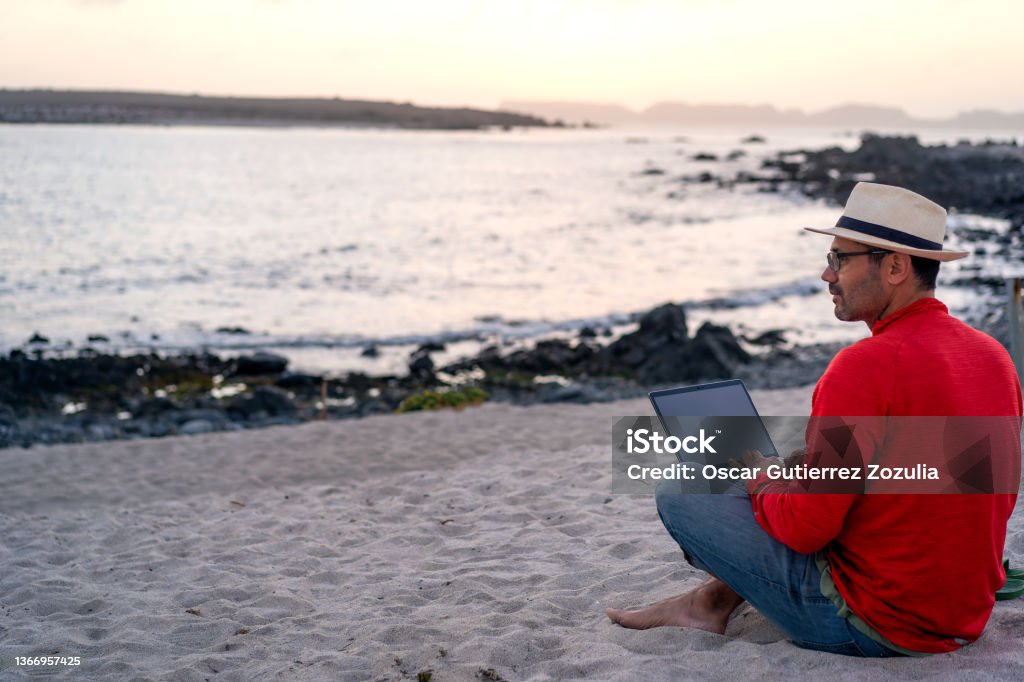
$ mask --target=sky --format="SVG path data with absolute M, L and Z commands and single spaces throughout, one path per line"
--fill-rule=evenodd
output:
M 557 100 L 618 103 L 638 110 L 657 102 L 768 104 L 814 111 L 849 102 L 897 106 L 918 117 L 944 117 L 979 107 L 1024 112 L 1024 2 L 1013 0 L 859 0 L 850 2 L 775 0 L 235 0 L 0 0 L 0 88 L 121 89 L 225 95 L 316 96 L 403 101 L 425 105 L 495 107 L 503 100 Z

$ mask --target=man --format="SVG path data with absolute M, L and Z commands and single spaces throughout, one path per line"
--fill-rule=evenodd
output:
M 919 195 L 899 187 L 859 182 L 834 228 L 807 230 L 834 236 L 821 279 L 828 284 L 838 320 L 866 322 L 873 335 L 837 353 L 812 394 L 812 422 L 835 417 L 884 416 L 889 427 L 879 442 L 901 444 L 897 416 L 1003 416 L 990 435 L 992 470 L 1003 476 L 999 489 L 1007 494 L 782 494 L 789 484 L 760 477 L 746 484 L 748 496 L 682 494 L 663 483 L 656 498 L 660 517 L 690 563 L 715 576 L 694 590 L 636 611 L 607 610 L 612 621 L 633 629 L 682 625 L 724 634 L 730 614 L 746 599 L 801 647 L 849 655 L 879 657 L 947 652 L 978 639 L 992 611 L 995 591 L 1006 581 L 1000 558 L 1019 480 L 1021 388 L 1009 355 L 996 341 L 949 316 L 947 308 L 933 297 L 939 262 L 965 257 L 967 252 L 944 250 L 946 210 Z M 821 452 L 822 435 L 809 424 L 807 453 Z M 743 454 L 743 465 L 764 467 L 768 460 L 756 452 Z

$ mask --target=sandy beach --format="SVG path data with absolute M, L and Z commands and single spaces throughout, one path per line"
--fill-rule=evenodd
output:
M 645 400 L 582 406 L 518 407 L 504 405 L 194 436 L 0 451 L 0 566 L 0 676 L 7 680 L 43 676 L 111 680 L 385 680 L 741 679 L 828 675 L 836 679 L 1022 679 L 1024 670 L 1018 639 L 1024 632 L 1024 602 L 998 603 L 983 639 L 959 652 L 917 660 L 865 661 L 800 650 L 754 610 L 742 606 L 724 636 L 674 627 L 636 633 L 609 623 L 604 607 L 639 605 L 683 591 L 702 580 L 661 527 L 650 496 L 611 495 L 608 432 L 613 415 L 650 414 Z M 808 411 L 810 388 L 753 392 L 762 414 L 799 414 Z M 79 667 L 17 667 L 15 656 L 80 656 Z M 1006 554 L 1019 565 L 1024 559 L 1024 529 L 1019 512 L 1011 523 Z

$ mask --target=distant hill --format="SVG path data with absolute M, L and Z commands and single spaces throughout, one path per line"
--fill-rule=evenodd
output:
M 615 125 L 628 124 L 722 125 L 737 126 L 824 126 L 853 128 L 916 128 L 929 127 L 997 129 L 1010 130 L 1024 128 L 1024 112 L 1010 113 L 981 109 L 961 113 L 950 119 L 924 119 L 912 117 L 900 108 L 858 104 L 846 104 L 810 114 L 798 109 L 780 109 L 770 105 L 727 105 L 690 104 L 682 102 L 661 102 L 641 111 L 636 111 L 614 104 L 597 104 L 569 101 L 565 102 L 513 100 L 502 102 L 501 108 L 542 116 L 549 119 L 559 119 L 571 124 L 590 123 Z
M 870 127 L 901 127 L 927 124 L 924 120 L 914 119 L 899 108 L 868 105 L 848 104 L 827 109 L 823 111 L 805 116 L 807 122 L 813 125 Z
M 695 105 L 673 102 L 666 102 L 653 105 L 639 114 L 639 121 L 651 123 L 678 123 L 683 122 L 693 125 L 732 125 L 736 124 L 783 125 L 803 119 L 804 115 L 796 110 L 781 111 L 769 105 L 752 106 L 742 105 Z
M 553 121 L 560 120 L 577 124 L 590 123 L 598 123 L 611 125 L 634 122 L 638 116 L 636 112 L 617 104 L 608 104 L 577 102 L 505 100 L 501 103 L 500 109 L 508 111 L 524 112 Z
M 36 90 L 16 90 L 0 89 L 0 123 L 88 123 L 202 125 L 263 125 L 372 126 L 423 129 L 477 129 L 489 127 L 548 126 L 547 122 L 534 115 L 472 109 L 419 107 L 409 103 L 318 98 L 280 98 L 216 97 L 139 92 Z
M 952 120 L 951 124 L 964 127 L 995 128 L 1011 129 L 1024 127 L 1024 113 L 1007 113 L 989 109 L 978 109 L 959 113 L 956 118 Z

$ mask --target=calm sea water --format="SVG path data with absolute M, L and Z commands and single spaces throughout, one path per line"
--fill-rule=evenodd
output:
M 828 239 L 802 232 L 802 225 L 833 225 L 838 209 L 798 197 L 680 183 L 678 176 L 756 168 L 775 150 L 832 145 L 855 147 L 858 139 L 822 131 L 766 132 L 766 144 L 740 144 L 749 131 L 595 130 L 486 132 L 416 132 L 372 130 L 120 127 L 112 126 L 0 126 L 0 351 L 25 346 L 34 332 L 49 338 L 50 348 L 153 349 L 170 352 L 205 347 L 228 354 L 252 347 L 285 350 L 299 368 L 389 370 L 401 365 L 410 347 L 426 339 L 456 340 L 449 353 L 467 352 L 481 339 L 533 338 L 546 333 L 571 333 L 585 324 L 623 324 L 631 314 L 667 301 L 730 300 L 743 306 L 721 311 L 695 305 L 689 316 L 695 325 L 707 318 L 751 331 L 785 327 L 794 343 L 858 338 L 867 328 L 835 322 L 820 274 Z M 724 155 L 739 148 L 746 156 L 733 161 L 701 162 L 690 160 L 698 151 Z M 966 291 L 950 290 L 945 297 L 956 308 L 975 304 Z M 373 342 L 386 350 L 376 361 L 359 357 L 359 349 Z M 246 335 L 217 332 L 223 327 L 248 329 Z

